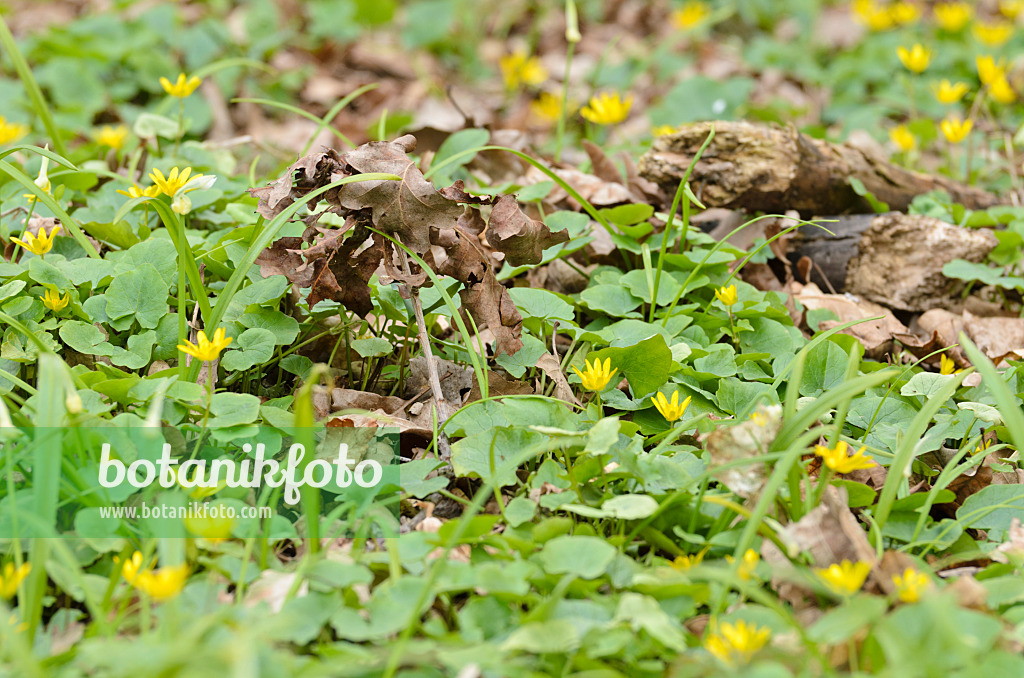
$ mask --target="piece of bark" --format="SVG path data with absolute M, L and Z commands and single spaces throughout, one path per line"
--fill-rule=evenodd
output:
M 773 212 L 796 209 L 806 218 L 818 214 L 864 213 L 871 211 L 871 205 L 850 186 L 849 178 L 857 178 L 878 200 L 888 203 L 891 209 L 904 212 L 915 196 L 937 189 L 947 190 L 953 201 L 972 209 L 984 208 L 999 203 L 996 195 L 943 177 L 920 174 L 895 165 L 849 144 L 836 144 L 808 137 L 791 126 L 716 121 L 685 125 L 678 132 L 656 138 L 652 148 L 640 158 L 639 166 L 641 176 L 660 185 L 667 195 L 673 195 L 682 176 L 713 126 L 716 134 L 689 178 L 695 192 L 706 206 Z
M 814 227 L 803 227 L 793 232 L 787 240 L 786 259 L 795 263 L 806 256 L 812 263 L 809 276 L 811 282 L 841 292 L 845 291 L 894 309 L 913 311 L 923 311 L 937 307 L 948 307 L 953 296 L 963 289 L 962 281 L 946 278 L 942 273 L 943 266 L 956 258 L 979 263 L 998 242 L 991 232 L 958 227 L 927 216 L 892 212 L 880 215 L 859 215 L 839 217 L 834 222 L 822 224 L 835 235 Z

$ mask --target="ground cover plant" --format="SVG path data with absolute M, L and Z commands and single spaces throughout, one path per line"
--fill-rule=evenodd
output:
M 565 3 L 359 0 L 151 3 L 5 2 L 0 38 L 0 676 L 955 676 L 1024 676 L 1024 187 L 1021 2 L 654 2 L 569 0 Z M 149 519 L 124 512 L 154 506 L 203 510 Z M 285 473 L 276 485 L 255 480 L 270 457 Z

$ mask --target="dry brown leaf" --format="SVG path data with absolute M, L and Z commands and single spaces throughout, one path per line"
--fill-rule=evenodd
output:
M 537 361 L 536 366 L 544 372 L 555 384 L 555 397 L 564 401 L 579 405 L 579 401 L 573 393 L 564 374 L 562 373 L 559 360 L 548 351 Z
M 750 419 L 728 426 L 719 426 L 708 435 L 704 443 L 705 448 L 710 454 L 714 465 L 720 465 L 751 458 L 765 454 L 781 428 L 781 407 L 777 405 L 759 405 Z M 716 476 L 733 492 L 745 498 L 750 498 L 760 491 L 765 481 L 765 467 L 763 463 L 751 463 L 716 472 Z
M 824 321 L 818 324 L 819 330 L 826 330 L 847 322 L 881 316 L 881 319 L 856 325 L 841 331 L 856 338 L 864 345 L 866 356 L 876 358 L 892 350 L 894 335 L 910 335 L 909 329 L 898 320 L 890 310 L 877 304 L 848 295 L 832 294 L 824 294 L 814 283 L 803 286 L 795 298 L 808 309 L 826 309 L 832 311 L 837 317 L 838 321 Z
M 543 250 L 569 240 L 568 232 L 564 230 L 553 233 L 542 222 L 531 219 L 524 214 L 515 196 L 507 195 L 501 197 L 492 209 L 486 232 L 487 242 L 496 250 L 505 254 L 506 260 L 512 266 L 541 263 Z
M 1018 359 L 1024 355 L 1024 318 L 982 317 L 974 315 L 968 311 L 963 312 L 963 324 L 965 332 L 983 353 L 998 365 L 1005 359 Z

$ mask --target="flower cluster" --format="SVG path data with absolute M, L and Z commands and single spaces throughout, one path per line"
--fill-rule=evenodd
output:
M 723 622 L 719 623 L 714 622 L 710 625 L 711 631 L 704 641 L 704 648 L 722 662 L 730 667 L 748 663 L 756 653 L 766 645 L 771 636 L 770 630 L 741 620 L 733 624 Z

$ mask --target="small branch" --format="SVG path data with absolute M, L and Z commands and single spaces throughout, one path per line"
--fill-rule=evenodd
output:
M 437 406 L 438 427 L 447 420 L 453 412 L 450 405 L 444 397 L 441 387 L 429 337 L 426 327 L 421 301 L 416 290 L 411 289 L 408 285 L 403 283 L 400 287 L 403 296 L 411 301 L 417 326 L 418 339 L 427 361 L 427 368 L 428 382 Z M 446 433 L 442 431 L 438 433 L 437 448 L 439 456 L 442 460 L 447 462 L 450 458 L 451 453 L 450 446 Z M 411 271 L 407 255 L 402 248 L 395 248 L 403 270 L 407 277 L 411 277 Z

